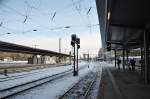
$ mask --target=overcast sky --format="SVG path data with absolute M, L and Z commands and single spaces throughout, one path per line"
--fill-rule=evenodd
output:
M 59 52 L 58 51 L 59 45 L 59 38 L 61 38 L 62 50 L 63 53 L 68 53 L 71 49 L 70 40 L 71 42 L 71 34 L 77 34 L 78 38 L 79 36 L 81 40 L 81 45 L 80 54 L 89 52 L 92 54 L 97 54 L 98 50 L 101 46 L 100 32 L 99 29 L 97 13 L 96 9 L 95 0 L 0 0 L 0 40 L 15 43 L 32 47 L 37 44 L 37 48 L 46 49 Z M 70 28 L 65 28 L 65 27 L 69 27 Z M 11 33 L 12 34 L 7 34 L 7 33 Z

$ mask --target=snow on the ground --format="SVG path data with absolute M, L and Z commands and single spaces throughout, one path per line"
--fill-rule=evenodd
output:
M 28 61 L 0 61 L 0 66 L 13 66 L 24 65 L 28 63 Z
M 47 68 L 39 70 L 35 70 L 33 71 L 20 73 L 12 74 L 14 76 L 20 75 L 24 74 L 26 76 L 22 77 L 18 78 L 19 79 L 14 79 L 2 82 L 4 81 L 1 81 L 0 84 L 0 90 L 12 87 L 16 85 L 24 84 L 25 83 L 35 80 L 46 77 L 52 75 L 60 73 L 66 71 L 70 69 L 72 69 L 72 65 L 68 65 L 70 66 L 63 66 L 51 68 Z M 87 63 L 83 62 L 78 65 L 81 66 L 82 66 L 86 64 Z
M 113 67 L 115 66 L 115 63 L 112 61 L 102 61 L 104 62 L 100 62 L 102 66 L 106 66 Z
M 95 82 L 94 83 L 94 84 L 89 93 L 87 97 L 87 99 L 96 99 L 98 97 L 100 85 L 101 81 L 102 67 L 103 63 L 98 64 L 97 62 L 96 66 L 97 64 L 97 68 L 95 68 L 95 71 L 99 74 L 96 76 L 98 76 Z M 100 65 L 100 66 L 99 67 L 99 65 Z
M 93 70 L 90 72 L 84 77 L 70 90 L 62 99 L 83 99 L 86 91 L 88 90 L 89 86 L 92 82 L 93 80 L 96 81 L 96 80 L 98 76 L 98 71 L 96 70 L 100 69 L 96 67 L 96 64 L 94 64 Z M 98 88 L 99 87 L 95 88 L 98 89 Z M 95 78 L 96 76 L 96 79 Z
M 87 67 L 83 69 L 82 68 L 79 72 L 79 75 L 74 77 L 72 74 L 65 76 L 59 79 L 53 80 L 55 81 L 49 82 L 47 83 L 32 89 L 26 91 L 15 96 L 8 98 L 11 99 L 55 99 L 60 98 L 58 97 L 64 93 L 76 83 L 83 77 L 92 70 L 97 70 L 97 68 L 93 66 L 95 66 L 94 62 L 93 64 L 92 62 L 89 67 L 89 69 L 87 65 L 88 64 L 85 64 L 83 65 Z
M 0 61 L 0 63 L 9 63 L 7 64 L 12 63 L 27 63 L 29 61 Z
M 38 69 L 30 71 L 25 72 L 27 71 L 23 72 L 16 73 L 8 74 L 7 75 L 6 77 L 4 74 L 0 74 L 0 82 L 5 79 L 9 79 L 13 77 L 13 78 L 16 77 L 24 75 L 28 74 L 26 75 L 34 74 L 38 72 L 42 72 L 48 69 L 46 68 L 42 68 L 44 69 Z M 50 66 L 53 66 L 50 68 L 55 68 L 56 64 Z M 64 65 L 67 66 L 71 66 L 69 65 Z M 82 62 L 81 64 L 83 64 Z M 7 63 L 7 65 L 8 65 L 8 64 Z M 18 63 L 18 65 L 19 65 L 19 64 Z

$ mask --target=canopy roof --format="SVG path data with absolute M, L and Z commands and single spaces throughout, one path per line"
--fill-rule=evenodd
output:
M 150 28 L 150 0 L 96 0 L 96 2 L 98 14 L 100 26 L 102 41 L 103 48 L 104 47 L 106 47 L 106 42 L 111 42 L 112 46 L 112 49 L 132 48 L 138 48 L 142 46 L 143 46 L 143 33 Z
M 58 56 L 71 56 L 69 54 L 65 54 L 52 51 L 48 50 L 34 48 L 26 46 L 15 44 L 6 42 L 0 41 L 0 51 L 11 52 L 15 52 L 19 53 L 17 52 L 21 53 L 34 54 L 39 55 L 43 55 Z

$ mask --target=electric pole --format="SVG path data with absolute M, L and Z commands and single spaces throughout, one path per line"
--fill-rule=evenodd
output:
M 59 53 L 61 53 L 61 38 L 59 38 Z
M 59 38 L 59 53 L 61 53 L 61 38 Z M 61 57 L 59 55 L 59 62 L 61 62 Z

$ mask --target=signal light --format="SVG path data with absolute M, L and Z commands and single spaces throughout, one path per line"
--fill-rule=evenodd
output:
M 71 45 L 74 47 L 75 46 L 75 42 L 73 41 L 71 41 Z
M 78 50 L 80 47 L 80 45 L 77 45 Z
M 80 38 L 76 38 L 76 43 L 79 44 L 80 44 Z
M 75 34 L 73 34 L 71 35 L 72 41 L 76 41 L 76 37 L 77 38 Z

